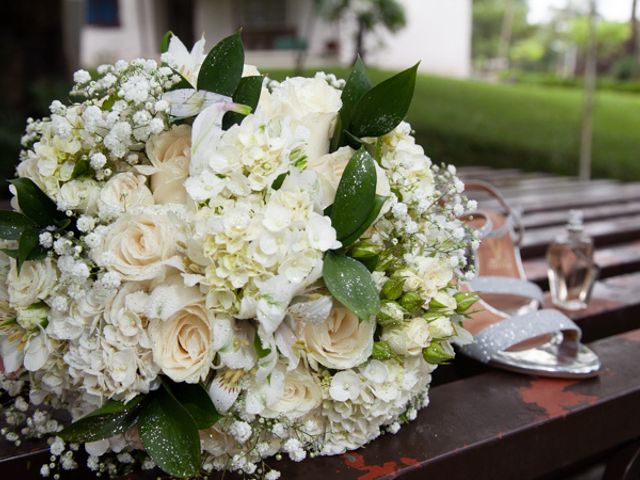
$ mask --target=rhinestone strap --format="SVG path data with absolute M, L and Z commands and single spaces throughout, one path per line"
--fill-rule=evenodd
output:
M 511 295 L 515 295 L 528 298 L 542 302 L 543 298 L 543 291 L 534 283 L 512 277 L 492 276 L 480 276 L 469 281 L 472 289 L 482 293 Z
M 474 336 L 474 343 L 460 347 L 465 354 L 483 362 L 488 363 L 494 355 L 522 342 L 543 335 L 561 331 L 573 333 L 573 341 L 579 341 L 581 334 L 580 328 L 571 320 L 557 310 L 549 309 L 544 309 L 522 315 L 511 317 L 491 325 Z

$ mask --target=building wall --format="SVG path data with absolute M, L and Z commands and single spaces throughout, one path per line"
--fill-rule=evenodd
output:
M 82 29 L 80 55 L 82 65 L 92 67 L 102 63 L 111 63 L 119 59 L 130 60 L 137 57 L 154 58 L 159 57 L 158 42 L 163 32 L 158 31 L 155 14 L 156 0 L 119 0 L 119 11 L 120 27 L 108 27 L 84 25 Z
M 471 32 L 472 0 L 400 0 L 406 8 L 407 26 L 395 35 L 382 31 L 368 37 L 367 64 L 393 70 L 409 67 L 421 60 L 420 71 L 466 78 L 471 72 Z M 120 59 L 130 59 L 141 56 L 153 58 L 158 57 L 159 39 L 165 30 L 164 23 L 172 21 L 162 17 L 162 0 L 119 0 L 121 25 L 118 29 L 84 25 L 82 33 L 81 61 L 83 65 L 91 66 Z M 310 67 L 350 63 L 353 57 L 355 21 L 352 17 L 336 22 L 327 22 L 312 16 L 313 0 L 287 0 L 287 23 L 296 29 L 301 36 L 308 38 L 309 50 L 306 65 Z M 238 10 L 241 0 L 196 0 L 194 10 L 194 32 L 196 39 L 205 34 L 209 47 L 241 26 L 243 17 Z M 262 67 L 292 67 L 297 55 L 293 50 L 260 50 L 246 52 L 246 61 Z M 340 47 L 338 57 L 327 55 L 327 43 L 336 39 Z
M 367 63 L 390 69 L 406 68 L 420 61 L 419 71 L 457 77 L 468 77 L 471 73 L 472 0 L 401 0 L 405 6 L 407 22 L 407 26 L 396 34 L 390 35 L 386 32 L 378 36 L 379 40 L 371 39 Z

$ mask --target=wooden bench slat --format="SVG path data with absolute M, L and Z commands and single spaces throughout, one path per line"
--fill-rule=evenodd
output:
M 597 248 L 617 243 L 629 242 L 640 238 L 640 215 L 631 215 L 629 216 L 586 223 L 585 230 L 594 240 Z M 521 245 L 521 252 L 523 260 L 538 257 L 545 255 L 547 249 L 551 241 L 559 234 L 566 230 L 564 226 L 554 226 L 527 231 Z
M 522 208 L 525 213 L 543 212 L 557 210 L 565 210 L 573 208 L 580 208 L 584 209 L 607 204 L 640 201 L 640 183 L 630 183 L 628 184 L 619 184 L 608 186 L 602 186 L 593 190 L 587 186 L 577 192 L 559 192 L 536 195 L 532 194 L 522 196 L 511 202 L 512 206 Z M 499 208 L 494 200 L 481 201 L 483 206 L 487 208 Z M 489 198 L 486 196 L 469 195 L 474 198 Z
M 640 270 L 640 240 L 636 241 L 599 249 L 595 250 L 594 258 L 600 269 L 600 279 L 604 279 L 633 272 Z M 528 279 L 539 285 L 543 289 L 548 290 L 547 263 L 545 256 L 522 261 Z
M 630 202 L 626 203 L 612 204 L 592 207 L 583 210 L 583 217 L 585 222 L 622 217 L 636 214 L 640 214 L 640 202 Z M 568 216 L 568 210 L 556 210 L 545 212 L 533 213 L 525 215 L 522 219 L 525 231 L 552 226 L 565 226 Z

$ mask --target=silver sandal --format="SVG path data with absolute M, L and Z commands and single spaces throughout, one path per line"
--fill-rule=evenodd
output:
M 543 301 L 543 292 L 538 286 L 526 280 L 518 246 L 523 230 L 518 217 L 499 193 L 490 184 L 473 182 L 467 185 L 468 189 L 482 190 L 493 196 L 506 212 L 506 216 L 499 212 L 483 210 L 467 216 L 471 223 L 483 219 L 483 224 L 476 227 L 483 242 L 475 255 L 477 277 L 469 281 L 468 289 L 479 292 L 481 298 L 470 310 L 474 311 L 464 323 L 464 327 L 474 335 L 474 343 L 460 347 L 463 354 L 484 363 L 515 372 L 541 376 L 567 378 L 584 378 L 597 376 L 601 370 L 601 362 L 595 353 L 580 342 L 581 330 L 573 321 L 557 310 L 549 309 L 537 310 Z

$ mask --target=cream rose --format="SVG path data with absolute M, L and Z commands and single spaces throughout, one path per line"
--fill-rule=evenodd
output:
M 86 179 L 84 180 L 72 180 L 66 183 L 61 187 L 57 197 L 57 205 L 60 210 L 77 210 L 91 214 L 95 213 L 97 209 L 97 201 L 100 190 L 98 183 L 93 180 Z
M 384 329 L 381 339 L 387 342 L 394 352 L 400 355 L 419 355 L 425 347 L 429 345 L 431 341 L 431 337 L 429 323 L 423 318 L 417 317 L 398 326 Z
M 313 170 L 317 173 L 320 184 L 319 207 L 323 209 L 330 205 L 334 202 L 337 189 L 343 173 L 348 163 L 356 151 L 350 147 L 346 146 L 340 148 L 332 153 L 324 155 L 315 159 L 311 158 L 308 163 L 308 168 Z M 383 196 L 389 196 L 391 192 L 389 181 L 384 170 L 376 163 L 377 182 L 376 187 L 376 194 Z
M 294 77 L 286 80 L 269 96 L 265 96 L 263 107 L 258 107 L 269 116 L 283 115 L 291 117 L 301 123 L 309 132 L 306 150 L 308 160 L 312 161 L 327 153 L 337 114 L 342 105 L 339 91 L 332 87 L 324 80 L 317 78 L 310 78 Z M 259 105 L 263 104 L 262 97 Z
M 322 399 L 322 391 L 316 379 L 304 368 L 298 367 L 297 369 L 285 373 L 282 388 L 282 393 L 278 400 L 268 405 L 266 409 L 262 411 L 261 415 L 270 418 L 275 418 L 279 416 L 285 416 L 288 418 L 299 418 L 303 416 L 319 406 Z
M 191 157 L 191 127 L 187 125 L 180 125 L 151 138 L 147 144 L 146 152 L 152 166 L 141 166 L 137 169 L 142 173 L 150 176 L 150 184 L 155 202 L 159 204 L 175 203 L 182 204 L 186 202 L 187 196 L 184 183 L 189 173 L 189 165 Z
M 128 211 L 138 206 L 151 205 L 154 203 L 153 197 L 151 191 L 146 187 L 144 176 L 137 176 L 130 172 L 115 174 L 104 186 L 100 192 L 98 200 L 98 210 L 101 218 L 111 218 Z
M 149 332 L 152 344 L 153 360 L 164 373 L 176 382 L 196 383 L 205 379 L 211 368 L 216 351 L 214 339 L 214 318 L 205 305 L 205 298 L 196 287 L 184 287 L 180 276 L 173 276 L 168 282 L 157 287 L 151 295 L 151 303 L 148 314 L 157 313 L 149 322 Z
M 303 336 L 310 359 L 328 368 L 342 370 L 354 367 L 362 363 L 370 356 L 373 345 L 373 335 L 377 324 L 372 321 L 362 321 L 352 312 L 340 304 L 335 303 L 328 318 L 320 324 L 307 324 L 303 330 Z
M 110 268 L 119 273 L 124 280 L 133 281 L 140 281 L 153 279 L 160 280 L 173 268 L 171 260 L 181 261 L 177 257 L 179 244 L 184 244 L 184 236 L 179 226 L 166 215 L 154 215 L 146 214 L 136 215 L 124 214 L 110 228 L 103 240 L 102 245 L 93 251 L 97 261 L 107 263 Z
M 7 280 L 9 300 L 12 306 L 22 307 L 26 307 L 49 296 L 56 285 L 58 276 L 55 264 L 52 259 L 48 257 L 39 261 L 28 261 L 23 264 L 18 275 L 16 261 L 11 259 L 11 266 Z

